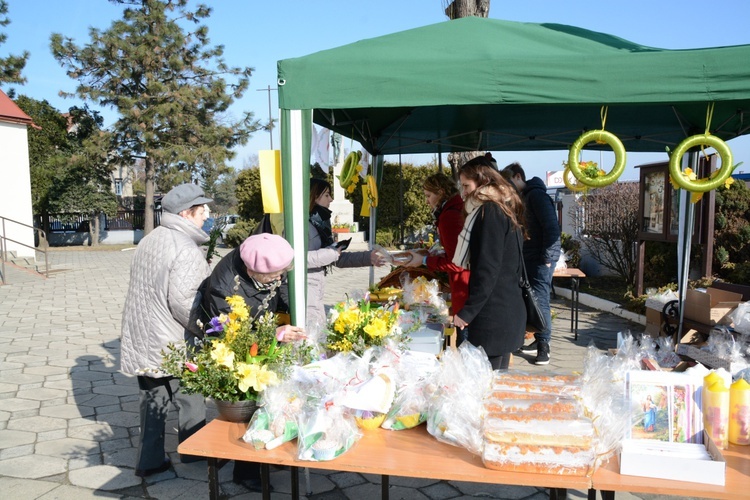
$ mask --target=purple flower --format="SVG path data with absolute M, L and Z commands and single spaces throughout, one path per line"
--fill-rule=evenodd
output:
M 223 324 L 219 317 L 213 317 L 210 321 L 209 326 L 210 324 L 210 328 L 206 330 L 206 333 L 209 333 L 222 332 L 224 323 Z

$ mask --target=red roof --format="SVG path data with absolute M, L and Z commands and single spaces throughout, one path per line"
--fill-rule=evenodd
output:
M 32 125 L 32 119 L 24 112 L 0 89 L 0 122 L 4 122 L 19 123 L 28 125 Z

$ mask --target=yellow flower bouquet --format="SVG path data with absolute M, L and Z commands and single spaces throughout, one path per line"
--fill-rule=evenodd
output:
M 327 327 L 327 333 L 326 348 L 333 352 L 352 352 L 360 356 L 368 348 L 372 346 L 382 346 L 392 342 L 395 348 L 403 350 L 406 346 L 407 338 L 399 323 L 400 310 L 397 302 L 393 298 L 382 306 L 372 304 L 366 300 L 355 301 L 350 298 L 335 305 L 330 311 Z
M 292 344 L 280 343 L 276 335 L 277 320 L 275 314 L 261 310 L 255 318 L 250 317 L 250 311 L 242 297 L 235 295 L 226 299 L 232 310 L 228 313 L 212 318 L 206 333 L 217 335 L 206 337 L 194 347 L 184 343 L 169 344 L 166 352 L 162 352 L 163 360 L 162 367 L 163 371 L 181 380 L 181 386 L 186 393 L 202 394 L 215 400 L 234 402 L 245 400 L 258 400 L 260 393 L 270 386 L 277 385 L 287 369 L 299 359 L 305 357 L 305 350 L 298 351 Z M 302 364 L 310 360 L 300 359 Z

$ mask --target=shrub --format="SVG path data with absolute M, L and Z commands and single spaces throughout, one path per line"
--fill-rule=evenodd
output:
M 232 228 L 228 231 L 226 236 L 223 240 L 223 243 L 229 247 L 234 248 L 238 247 L 250 234 L 259 223 L 252 219 L 247 220 L 241 220 Z
M 389 248 L 393 247 L 394 243 L 394 233 L 393 229 L 387 228 L 377 229 L 375 239 L 377 244 L 385 248 Z
M 580 247 L 581 249 L 581 242 L 570 235 L 563 232 L 561 235 L 561 244 L 562 250 L 567 256 L 567 266 L 573 268 L 579 268 L 581 260 Z
M 729 189 L 722 187 L 716 190 L 716 208 L 714 238 L 714 272 L 724 279 L 733 283 L 748 283 L 748 268 L 747 263 L 750 259 L 750 205 L 750 191 L 742 181 L 734 183 Z

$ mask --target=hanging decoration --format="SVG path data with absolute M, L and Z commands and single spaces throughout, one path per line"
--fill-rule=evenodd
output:
M 378 207 L 378 191 L 375 179 L 373 175 L 368 174 L 366 177 L 366 184 L 368 188 L 367 198 L 369 201 L 370 206 L 374 207 Z
M 352 151 L 347 156 L 344 161 L 341 172 L 339 176 L 339 181 L 341 186 L 344 190 L 348 190 L 353 181 L 356 185 L 358 172 L 357 168 L 359 165 L 362 153 L 359 151 Z
M 685 139 L 670 153 L 669 166 L 670 179 L 673 184 L 693 193 L 704 193 L 724 185 L 728 188 L 733 181 L 731 174 L 738 165 L 733 165 L 733 156 L 730 148 L 724 140 L 710 134 L 709 130 L 714 108 L 714 103 L 710 103 L 707 110 L 705 133 L 691 136 Z M 703 152 L 705 146 L 714 148 L 721 159 L 721 168 L 712 173 L 708 178 L 698 179 L 696 174 L 690 167 L 683 171 L 681 165 L 684 154 L 693 147 L 700 147 Z M 691 201 L 700 199 L 700 195 L 691 197 Z
M 573 174 L 579 182 L 589 187 L 604 187 L 613 183 L 619 178 L 624 171 L 626 162 L 626 152 L 624 146 L 620 140 L 613 134 L 604 130 L 606 122 L 607 111 L 607 107 L 603 106 L 601 111 L 602 119 L 602 128 L 597 130 L 591 130 L 583 133 L 573 144 L 570 149 L 568 159 L 568 166 Z M 599 144 L 606 144 L 610 146 L 615 156 L 615 161 L 612 169 L 609 174 L 601 175 L 592 178 L 584 174 L 579 161 L 580 154 L 584 146 L 591 142 L 596 142 Z
M 362 191 L 362 202 L 360 214 L 361 217 L 370 217 L 370 209 L 371 205 L 368 201 L 369 197 L 369 191 L 368 184 L 364 183 L 361 187 Z
M 590 189 L 586 185 L 578 182 L 574 175 L 573 177 L 569 167 L 566 163 L 566 165 L 563 174 L 563 180 L 564 184 L 567 188 L 573 192 L 584 192 Z

